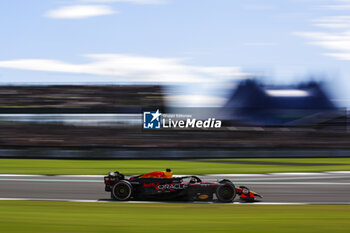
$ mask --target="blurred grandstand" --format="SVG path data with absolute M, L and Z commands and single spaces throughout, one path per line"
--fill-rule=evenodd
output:
M 157 106 L 161 107 L 164 106 L 163 90 L 161 86 L 153 85 L 54 85 L 50 86 L 41 85 L 37 86 L 0 86 L 0 114 L 13 113 L 67 113 L 140 113 L 141 107 Z
M 224 125 L 221 129 L 203 130 L 174 130 L 168 129 L 148 131 L 142 130 L 142 108 L 151 107 L 165 108 L 165 102 L 166 94 L 161 86 L 85 86 L 81 85 L 69 86 L 0 86 L 0 150 L 44 148 L 79 150 L 102 148 L 108 150 L 121 149 L 125 150 L 155 148 L 171 151 L 185 149 L 220 149 L 227 150 L 268 148 L 273 149 L 350 149 L 350 133 L 346 130 L 347 115 L 345 111 L 335 107 L 316 82 L 292 89 L 288 87 L 265 87 L 252 81 L 243 81 L 229 99 L 224 108 L 215 109 L 215 113 L 224 115 Z M 0 155 L 6 156 L 5 152 Z
M 319 127 L 337 128 L 342 129 L 346 128 L 346 111 L 335 106 L 325 92 L 318 83 L 312 82 L 296 86 L 264 86 L 253 80 L 248 80 L 241 83 L 226 104 L 225 107 L 227 118 L 246 125 L 269 126 L 295 127 L 295 126 L 312 128 Z

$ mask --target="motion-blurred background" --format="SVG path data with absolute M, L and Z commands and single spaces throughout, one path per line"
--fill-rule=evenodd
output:
M 337 0 L 312 1 L 290 0 L 281 2 L 272 0 L 265 1 L 251 0 L 242 2 L 226 0 L 221 1 L 177 0 L 99 0 L 35 1 L 16 0 L 0 3 L 0 32 L 0 157 L 113 158 L 242 157 L 274 156 L 274 150 L 280 156 L 341 156 L 348 153 L 350 134 L 347 128 L 349 100 L 349 30 L 348 2 Z M 214 117 L 223 121 L 223 127 L 215 130 L 171 130 L 149 131 L 142 130 L 142 110 L 149 107 L 168 112 L 196 113 L 199 118 Z
M 320 156 L 332 155 L 332 149 L 349 149 L 350 134 L 347 128 L 348 115 L 345 109 L 336 106 L 318 83 L 314 82 L 293 86 L 265 86 L 253 80 L 246 80 L 238 84 L 224 105 L 210 108 L 186 108 L 172 107 L 167 100 L 170 94 L 165 86 L 155 85 L 78 85 L 21 86 L 1 86 L 0 93 L 1 114 L 0 118 L 0 133 L 1 157 L 29 157 L 106 158 L 157 158 L 188 157 L 248 157 L 261 155 L 261 149 L 270 149 L 291 150 L 302 149 L 302 152 L 294 151 L 294 156 L 314 156 L 314 150 L 327 149 Z M 142 112 L 144 108 L 155 107 L 167 112 L 196 113 L 197 118 L 209 116 L 223 120 L 223 126 L 218 129 L 177 129 L 143 130 Z M 288 152 L 285 156 L 293 156 Z

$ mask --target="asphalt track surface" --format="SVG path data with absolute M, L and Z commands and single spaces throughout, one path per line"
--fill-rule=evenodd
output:
M 230 179 L 235 185 L 246 185 L 251 189 L 259 193 L 264 197 L 260 203 L 296 203 L 319 204 L 350 204 L 350 172 L 330 172 L 328 173 L 307 173 L 263 174 L 221 175 L 199 176 L 203 181 L 215 181 L 223 179 Z M 48 199 L 93 201 L 100 200 L 110 200 L 110 194 L 104 191 L 103 176 L 51 176 L 29 175 L 0 175 L 0 199 L 37 199 L 44 200 Z

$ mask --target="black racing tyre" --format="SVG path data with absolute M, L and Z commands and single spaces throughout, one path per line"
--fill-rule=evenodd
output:
M 220 182 L 220 185 L 218 186 L 216 190 L 216 194 L 218 201 L 223 202 L 233 202 L 236 196 L 236 189 L 233 183 L 229 181 L 225 181 L 227 182 Z
M 121 201 L 126 201 L 130 199 L 132 195 L 132 186 L 128 181 L 122 180 L 121 180 L 113 186 L 112 191 L 112 198 Z

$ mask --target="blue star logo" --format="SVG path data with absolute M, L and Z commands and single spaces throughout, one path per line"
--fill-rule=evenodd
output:
M 158 111 L 152 112 L 144 112 L 143 115 L 143 128 L 146 129 L 160 129 L 161 127 L 161 115 L 162 115 L 159 111 L 159 109 L 156 110 Z

